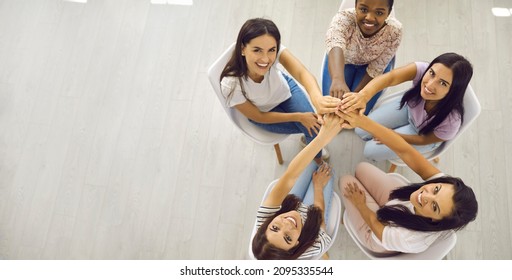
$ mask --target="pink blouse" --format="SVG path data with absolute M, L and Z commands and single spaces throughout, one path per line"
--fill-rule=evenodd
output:
M 333 18 L 326 35 L 326 50 L 328 54 L 332 48 L 337 47 L 342 48 L 345 59 L 345 64 L 364 65 L 368 64 L 367 73 L 373 78 L 381 74 L 394 56 L 400 44 L 402 36 L 402 25 L 396 18 L 389 16 L 386 20 L 387 24 L 372 37 L 365 38 L 356 24 L 356 12 L 354 8 L 339 11 Z

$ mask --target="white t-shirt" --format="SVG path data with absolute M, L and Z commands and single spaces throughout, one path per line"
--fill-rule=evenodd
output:
M 417 253 L 425 251 L 433 243 L 440 237 L 447 235 L 451 230 L 444 231 L 426 232 L 412 230 L 396 226 L 385 226 L 382 237 L 382 241 L 379 240 L 376 235 L 372 232 L 372 239 L 387 250 L 408 253 Z M 412 213 L 415 213 L 414 207 L 410 201 L 402 201 L 395 199 L 387 202 L 386 205 L 402 205 L 410 209 Z M 443 173 L 439 173 L 427 179 L 428 180 L 445 176 Z
M 277 67 L 281 54 L 285 47 L 281 44 L 276 60 L 264 77 L 263 81 L 259 83 L 254 82 L 251 78 L 247 77 L 247 79 L 235 77 L 224 77 L 221 82 L 221 87 L 224 97 L 228 98 L 229 93 L 233 92 L 231 96 L 228 100 L 228 106 L 231 107 L 241 104 L 247 101 L 242 92 L 239 81 L 242 80 L 243 87 L 247 97 L 261 112 L 268 112 L 292 96 L 287 82 L 283 76 L 282 73 Z

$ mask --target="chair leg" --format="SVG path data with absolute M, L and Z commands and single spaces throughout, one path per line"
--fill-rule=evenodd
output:
M 283 160 L 279 144 L 275 144 L 274 146 L 276 154 L 278 161 L 278 162 L 281 166 L 283 164 Z
M 388 173 L 394 173 L 397 167 L 395 164 L 391 164 L 389 169 Z

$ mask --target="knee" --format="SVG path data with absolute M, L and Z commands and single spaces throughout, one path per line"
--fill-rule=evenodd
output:
M 359 137 L 365 141 L 367 141 L 371 139 L 372 137 L 369 133 L 364 130 L 359 128 L 355 128 L 354 131 Z

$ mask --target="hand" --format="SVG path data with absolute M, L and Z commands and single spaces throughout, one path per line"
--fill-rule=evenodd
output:
M 358 110 L 360 114 L 363 114 L 365 111 L 367 103 L 368 102 L 364 94 L 360 92 L 356 93 L 357 92 L 348 92 L 343 95 L 343 97 L 340 108 L 342 111 L 349 112 L 357 110 Z
M 318 189 L 323 190 L 323 189 L 327 184 L 332 176 L 332 168 L 326 163 L 324 163 L 313 173 L 312 178 L 313 185 L 315 190 Z
M 323 116 L 324 122 L 320 130 L 321 135 L 322 134 L 327 134 L 327 137 L 333 137 L 337 135 L 342 129 L 342 127 L 344 120 L 337 115 L 337 114 L 332 113 L 330 114 L 326 114 Z
M 330 89 L 330 95 L 337 98 L 342 99 L 344 94 L 347 92 L 350 92 L 350 90 L 346 84 L 345 82 L 338 80 L 332 80 L 331 86 Z
M 357 207 L 361 205 L 365 205 L 366 203 L 366 196 L 365 194 L 360 188 L 356 182 L 351 183 L 350 181 L 345 187 L 343 193 L 344 196 L 349 200 Z
M 345 124 L 344 122 L 343 127 L 345 129 L 352 129 L 361 125 L 361 121 L 365 118 L 364 114 L 360 114 L 358 111 L 354 111 L 350 112 L 339 111 L 339 115 L 345 120 Z
M 306 127 L 310 136 L 315 136 L 313 135 L 318 134 L 321 126 L 321 124 L 318 120 L 317 114 L 313 113 L 303 113 L 300 119 L 300 123 L 305 127 Z
M 341 102 L 341 99 L 335 97 L 329 96 L 316 96 L 318 97 L 312 99 L 312 103 L 313 103 L 316 109 L 318 114 L 321 115 L 329 113 L 333 113 L 337 111 L 339 106 Z

